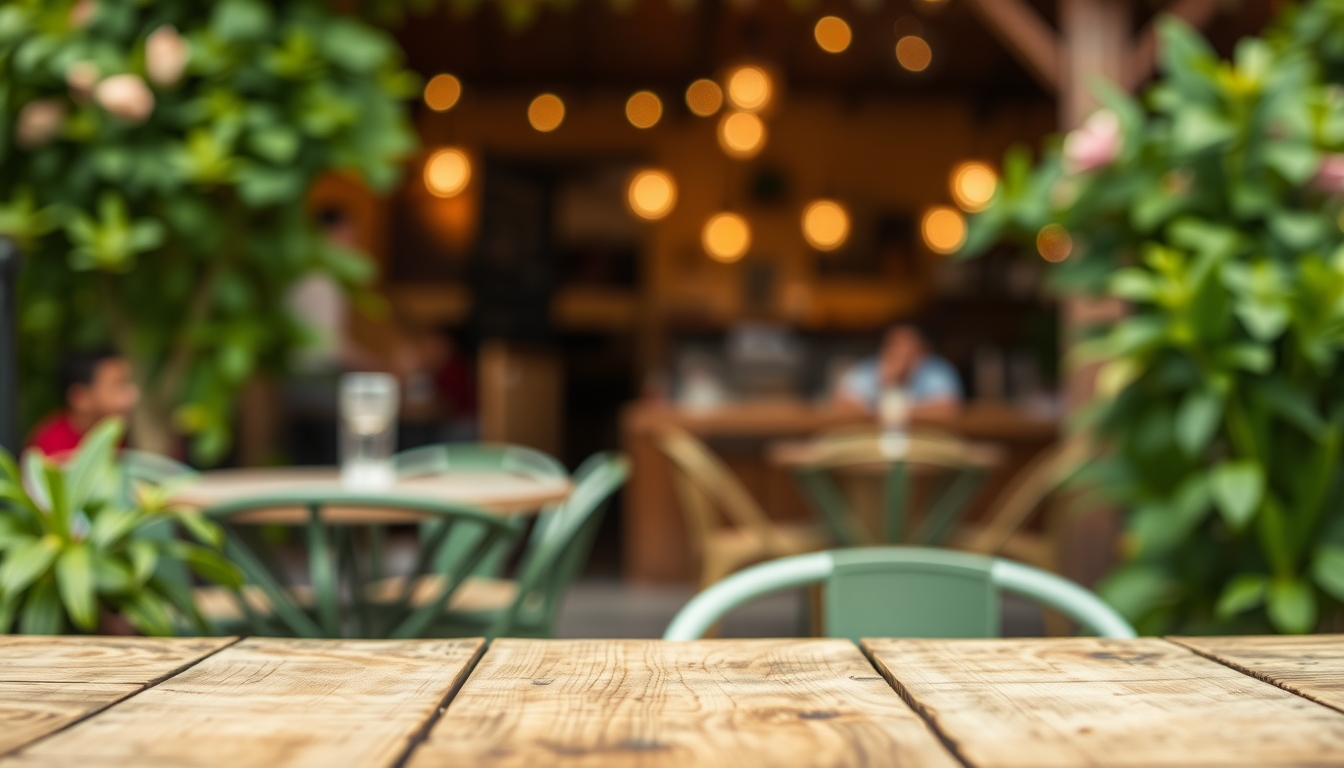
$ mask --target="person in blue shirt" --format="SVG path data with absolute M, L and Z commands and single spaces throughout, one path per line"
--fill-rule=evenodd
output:
M 963 395 L 962 384 L 955 368 L 946 360 L 932 353 L 923 334 L 914 325 L 903 324 L 890 327 L 884 337 L 879 354 L 859 361 L 846 372 L 836 386 L 835 399 L 843 406 L 861 408 L 876 415 L 883 389 L 894 386 L 903 388 L 910 405 L 909 416 L 919 418 L 949 418 L 959 413 Z

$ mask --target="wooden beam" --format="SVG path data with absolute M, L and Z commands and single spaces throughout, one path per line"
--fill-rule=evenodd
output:
M 1155 71 L 1157 50 L 1156 18 L 1143 29 L 1134 47 L 1133 56 L 1124 85 L 1131 90 L 1136 89 L 1151 77 Z M 1169 7 L 1159 14 L 1157 18 L 1168 15 L 1181 19 L 1197 29 L 1205 27 L 1222 8 L 1225 4 L 1224 0 L 1173 0 Z
M 1056 92 L 1060 86 L 1059 46 L 1054 30 L 1023 0 L 970 0 L 971 5 L 983 19 L 992 33 L 1007 47 L 1009 51 L 1047 91 Z

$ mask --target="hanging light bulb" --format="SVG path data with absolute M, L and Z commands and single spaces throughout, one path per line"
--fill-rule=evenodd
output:
M 429 108 L 437 112 L 443 112 L 449 110 L 459 101 L 462 91 L 462 87 L 458 78 L 450 74 L 439 74 L 430 79 L 426 85 L 423 94 L 424 101 Z
M 814 27 L 814 38 L 821 49 L 829 53 L 840 53 L 844 51 L 850 46 L 852 39 L 852 31 L 847 22 L 837 16 L 825 16 L 819 20 Z
M 898 63 L 905 69 L 911 72 L 921 72 L 928 68 L 932 61 L 932 51 L 927 41 L 918 35 L 908 35 L 899 39 L 896 45 L 895 52 Z
M 967 161 L 956 166 L 951 176 L 950 190 L 957 205 L 965 211 L 972 213 L 981 211 L 988 207 L 996 191 L 998 181 L 996 172 L 987 164 L 977 161 Z
M 558 128 L 565 118 L 565 105 L 559 97 L 553 94 L 546 93 L 538 96 L 530 103 L 528 110 L 528 118 L 531 125 L 535 130 L 542 132 L 549 132 Z
M 434 152 L 426 163 L 424 169 L 424 183 L 431 194 L 441 198 L 453 197 L 461 193 L 467 186 L 470 180 L 472 170 L 469 156 L 460 148 L 446 148 Z
M 1036 240 L 1038 251 L 1045 260 L 1056 263 L 1064 261 L 1072 253 L 1073 243 L 1071 235 L 1065 228 L 1057 224 L 1048 224 L 1039 231 Z
M 721 212 L 711 217 L 706 223 L 702 231 L 702 245 L 710 257 L 722 263 L 732 263 L 738 261 L 749 249 L 751 241 L 750 227 L 744 218 L 737 214 L 729 212 Z
M 738 109 L 749 112 L 756 112 L 764 109 L 768 106 L 773 94 L 773 86 L 770 78 L 764 69 L 756 66 L 741 66 L 730 72 L 727 81 L 727 92 L 729 101 Z
M 758 154 L 764 146 L 766 138 L 766 129 L 764 123 L 757 115 L 747 112 L 730 112 L 721 119 L 718 130 L 718 137 L 721 148 L 731 157 L 739 159 L 748 159 Z
M 657 124 L 661 118 L 663 110 L 661 99 L 654 93 L 650 91 L 639 91 L 631 96 L 626 102 L 626 115 L 628 120 L 634 127 L 642 129 L 650 128 Z
M 966 238 L 966 223 L 961 213 L 955 209 L 945 206 L 937 206 L 927 210 L 921 221 L 921 233 L 926 246 L 935 253 L 941 255 L 949 255 L 960 249 Z
M 638 172 L 632 176 L 627 189 L 627 201 L 632 211 L 641 218 L 648 220 L 657 220 L 666 216 L 675 207 L 677 191 L 673 178 L 666 171 L 655 169 L 646 169 Z
M 710 116 L 718 112 L 723 102 L 723 92 L 719 85 L 711 79 L 700 79 L 693 82 L 687 89 L 685 96 L 686 103 L 691 112 L 702 117 Z
M 802 217 L 802 229 L 805 240 L 814 248 L 820 251 L 832 251 L 841 247 L 847 240 L 850 230 L 850 220 L 848 212 L 843 205 L 836 201 L 827 199 L 817 199 L 805 207 Z

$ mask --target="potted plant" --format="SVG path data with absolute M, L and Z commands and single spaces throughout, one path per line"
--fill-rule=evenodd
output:
M 1125 317 L 1073 350 L 1078 360 L 1101 360 L 1095 404 L 1081 418 L 1106 445 L 1106 457 L 1084 477 L 1125 511 L 1124 565 L 1100 586 L 1103 594 L 1144 632 L 1306 632 L 1344 622 L 1344 231 L 1344 3 L 1318 0 L 1294 10 L 1263 38 L 1241 39 L 1230 62 L 1222 59 L 1192 29 L 1172 19 L 1161 25 L 1160 78 L 1139 100 L 1107 88 L 1100 95 L 1105 106 L 1047 151 L 1034 169 L 1025 150 L 1013 150 L 1005 161 L 1003 186 L 993 207 L 973 220 L 965 252 L 974 256 L 1002 238 L 1024 239 L 1052 262 L 1055 284 L 1068 292 L 1120 300 L 1128 307 Z
M 188 568 L 203 579 L 233 588 L 241 586 L 241 572 L 221 554 L 223 531 L 196 511 L 175 506 L 169 501 L 174 487 L 132 483 L 117 464 L 116 455 L 123 428 L 119 420 L 109 419 L 94 427 L 68 462 L 59 466 L 32 449 L 23 455 L 21 467 L 8 452 L 0 450 L 0 633 L 58 634 L 71 630 L 94 633 L 109 616 L 120 616 L 136 630 L 147 635 L 171 635 L 183 624 L 202 635 L 209 630 L 193 604 L 191 582 L 183 576 Z M 172 535 L 179 529 L 189 535 L 192 542 Z

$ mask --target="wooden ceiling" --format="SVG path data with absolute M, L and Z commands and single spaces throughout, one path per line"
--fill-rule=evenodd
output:
M 509 30 L 490 3 L 466 18 L 442 9 L 428 16 L 410 17 L 397 32 L 414 69 L 427 75 L 448 71 L 460 77 L 468 89 L 497 90 L 554 89 L 567 93 L 600 90 L 649 88 L 677 94 L 691 81 L 748 59 L 776 66 L 790 90 L 835 92 L 847 97 L 916 97 L 949 93 L 989 100 L 1050 98 L 1004 48 L 964 0 L 951 0 L 932 6 L 924 0 L 824 0 L 802 13 L 783 0 L 758 0 L 734 3 L 700 0 L 682 11 L 667 0 L 636 0 L 628 11 L 618 12 L 605 0 L 579 0 L 567 11 L 544 9 L 530 27 Z M 1206 31 L 1222 51 L 1229 51 L 1239 37 L 1260 30 L 1271 16 L 1270 0 L 1240 0 L 1219 16 Z M 898 29 L 920 31 L 934 49 L 934 64 L 917 75 L 900 69 L 893 54 Z M 842 54 L 824 53 L 814 42 L 811 29 L 818 18 L 831 13 L 846 19 L 854 30 L 853 44 Z M 1136 30 L 1161 3 L 1137 0 Z M 1043 17 L 1053 25 L 1055 0 L 1030 0 Z

